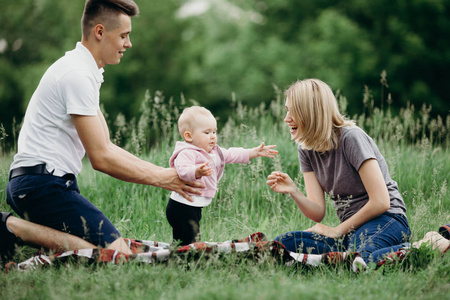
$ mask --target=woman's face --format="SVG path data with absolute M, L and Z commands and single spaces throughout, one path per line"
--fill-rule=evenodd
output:
M 295 120 L 293 118 L 291 112 L 292 104 L 291 106 L 291 101 L 288 99 L 286 99 L 285 106 L 287 112 L 285 117 L 284 122 L 287 123 L 290 129 L 291 138 L 293 139 L 296 137 L 299 130 L 299 127 Z

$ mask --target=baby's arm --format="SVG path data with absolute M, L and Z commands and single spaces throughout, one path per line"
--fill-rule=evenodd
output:
M 197 180 L 203 176 L 209 176 L 213 173 L 211 168 L 209 165 L 209 161 L 208 161 L 204 163 L 197 168 L 196 167 L 195 176 Z
M 180 179 L 187 181 L 195 181 L 197 178 L 196 155 L 195 151 L 191 151 L 187 149 L 180 152 L 177 156 L 174 161 L 174 166 Z
M 273 157 L 278 154 L 278 151 L 272 149 L 276 147 L 276 145 L 271 145 L 265 146 L 265 145 L 264 141 L 261 145 L 250 149 L 249 158 L 252 159 L 262 156 L 261 157 L 275 158 Z

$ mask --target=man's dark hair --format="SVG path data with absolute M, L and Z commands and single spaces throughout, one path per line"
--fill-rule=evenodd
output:
M 88 37 L 90 31 L 95 25 L 99 24 L 103 24 L 107 30 L 113 30 L 119 26 L 117 15 L 121 14 L 125 14 L 131 17 L 135 16 L 139 14 L 139 9 L 136 3 L 132 0 L 86 0 L 83 15 L 81 22 L 83 36 Z

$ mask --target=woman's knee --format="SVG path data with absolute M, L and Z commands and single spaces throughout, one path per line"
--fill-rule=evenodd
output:
M 335 251 L 334 248 L 337 242 L 332 239 L 309 232 L 303 231 L 293 231 L 277 236 L 274 240 L 284 245 L 286 249 L 292 252 L 306 253 L 321 254 L 326 252 Z

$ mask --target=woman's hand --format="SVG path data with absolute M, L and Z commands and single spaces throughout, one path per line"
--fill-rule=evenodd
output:
M 294 182 L 290 177 L 288 174 L 280 172 L 281 171 L 274 171 L 268 176 L 267 185 L 269 185 L 272 191 L 277 192 L 275 193 L 291 194 L 296 190 L 296 186 Z
M 331 238 L 338 238 L 342 236 L 342 234 L 338 228 L 336 227 L 331 227 L 324 225 L 320 223 L 317 223 L 317 224 L 310 228 L 304 231 L 306 231 L 311 232 L 325 236 Z
M 295 202 L 298 207 L 306 217 L 316 222 L 321 222 L 325 214 L 325 200 L 324 193 L 314 173 L 310 172 L 303 173 L 306 188 L 308 195 L 311 195 L 311 198 L 306 197 L 296 185 L 294 181 L 290 178 L 288 174 L 278 171 L 274 171 L 268 176 L 267 185 L 269 185 L 272 191 L 279 193 L 288 194 Z

